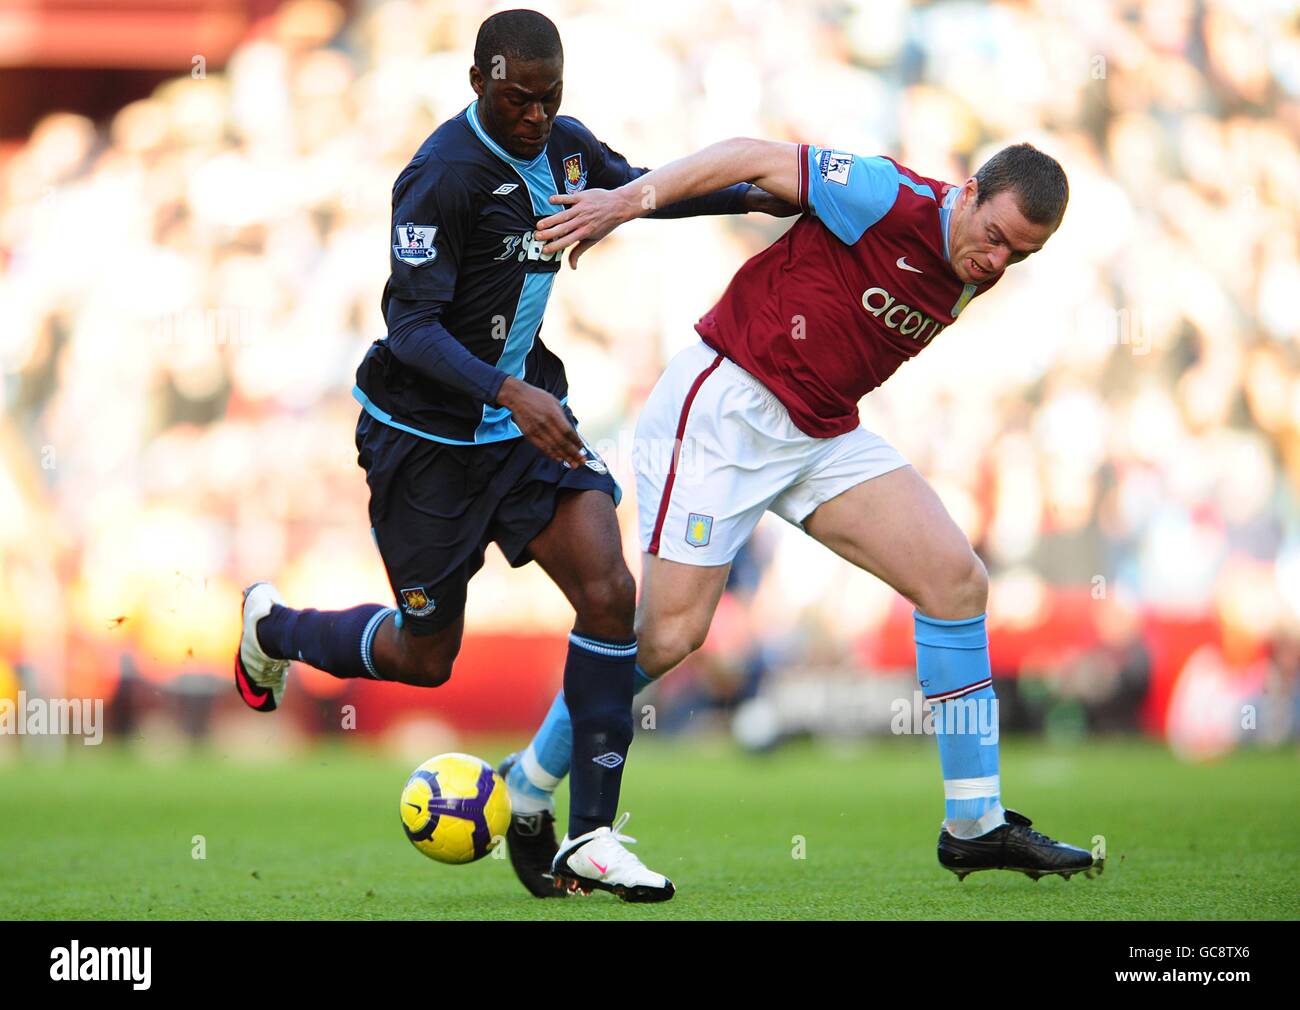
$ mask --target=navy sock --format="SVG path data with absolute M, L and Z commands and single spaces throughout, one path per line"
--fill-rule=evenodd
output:
M 571 716 L 573 742 L 570 793 L 569 838 L 573 838 L 612 823 L 617 810 L 624 761 L 633 735 L 632 700 L 637 641 L 608 641 L 572 632 L 565 669 L 563 693 Z
M 341 611 L 298 610 L 275 604 L 267 616 L 258 622 L 256 632 L 261 647 L 271 658 L 299 660 L 339 678 L 369 677 L 382 680 L 372 661 L 371 648 L 374 634 L 387 616 L 395 611 L 377 604 L 367 604 Z
M 548 713 L 528 747 L 521 752 L 507 779 L 516 812 L 529 813 L 552 808 L 554 790 L 570 771 L 573 743 L 570 716 L 562 689 L 556 696 Z M 634 697 L 655 681 L 638 664 L 634 667 L 633 686 Z

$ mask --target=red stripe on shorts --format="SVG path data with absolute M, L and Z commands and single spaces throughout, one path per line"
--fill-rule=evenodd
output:
M 682 407 L 676 432 L 673 453 L 648 550 L 651 555 L 658 555 L 661 534 L 675 480 L 686 423 L 694 399 L 703 383 L 724 359 L 719 353 L 712 363 L 697 376 L 689 390 Z

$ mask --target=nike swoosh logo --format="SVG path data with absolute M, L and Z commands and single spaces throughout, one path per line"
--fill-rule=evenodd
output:
M 588 856 L 589 860 L 603 875 L 607 872 L 607 866 L 603 866 L 595 861 L 592 857 Z
M 258 689 L 243 670 L 238 657 L 236 657 L 237 686 L 244 699 L 251 705 L 259 704 L 265 700 L 270 691 Z
M 923 271 L 906 263 L 906 256 L 897 258 L 896 265 L 900 269 L 912 272 L 923 273 Z
M 413 807 L 417 812 L 423 812 L 423 809 L 420 805 L 407 801 L 406 805 Z

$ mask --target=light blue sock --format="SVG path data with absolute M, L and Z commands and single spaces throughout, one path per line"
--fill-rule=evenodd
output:
M 914 616 L 918 679 L 923 695 L 931 705 L 945 789 L 945 827 L 956 837 L 975 837 L 1006 822 L 1000 800 L 997 702 L 992 686 L 985 615 L 961 620 L 938 620 L 915 611 Z
M 506 779 L 515 812 L 530 813 L 551 808 L 553 793 L 569 771 L 573 745 L 570 715 L 561 689 L 530 744 L 521 754 Z M 637 664 L 634 674 L 634 694 L 639 693 L 653 681 Z

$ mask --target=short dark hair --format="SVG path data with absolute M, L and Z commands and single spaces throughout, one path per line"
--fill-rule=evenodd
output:
M 487 76 L 493 68 L 493 58 L 502 57 L 508 60 L 529 61 L 550 59 L 564 56 L 558 29 L 550 19 L 535 11 L 516 9 L 497 13 L 487 18 L 480 26 L 474 48 L 474 64 Z
M 986 161 L 975 173 L 978 186 L 976 207 L 1003 190 L 1012 190 L 1019 210 L 1025 218 L 1037 225 L 1057 225 L 1063 217 L 1068 200 L 1068 183 L 1064 170 L 1055 159 L 1026 142 L 1004 148 Z

